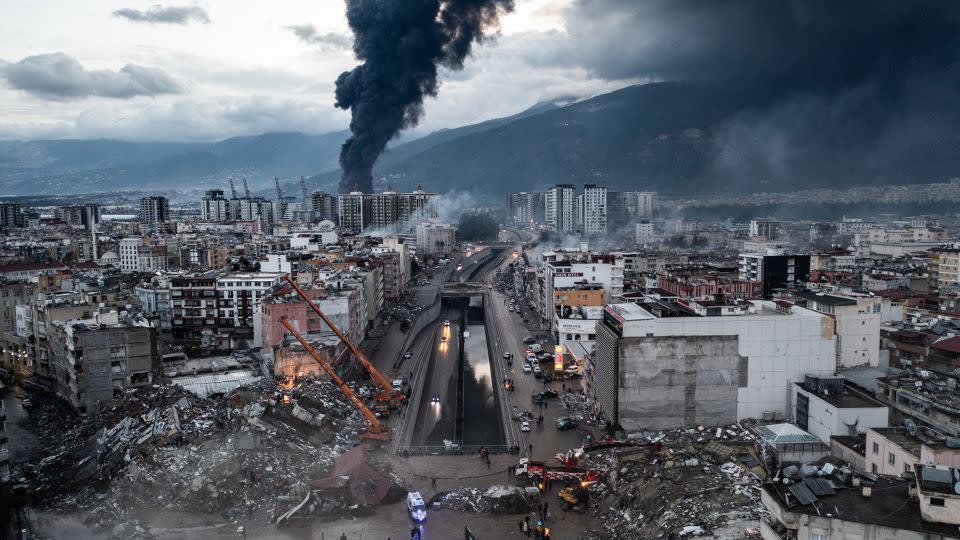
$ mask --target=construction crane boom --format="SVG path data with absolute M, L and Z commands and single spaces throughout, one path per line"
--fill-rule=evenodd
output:
M 245 198 L 249 199 L 253 197 L 251 197 L 251 193 L 248 186 L 247 179 L 243 177 L 243 183 L 245 194 Z
M 231 192 L 231 198 L 236 200 L 237 196 L 236 189 L 233 178 L 229 177 L 228 179 Z
M 278 177 L 275 177 L 275 185 L 277 196 L 277 201 L 279 202 L 283 200 L 283 193 L 281 187 L 280 182 Z
M 389 431 L 380 422 L 376 415 L 336 372 L 326 359 L 319 355 L 300 333 L 295 330 L 286 317 L 280 319 L 280 323 L 298 340 L 305 349 L 320 365 L 349 400 L 361 413 L 370 424 L 370 429 L 366 435 L 367 438 L 380 439 L 389 439 Z
M 289 274 L 285 274 L 284 277 L 294 290 L 307 304 L 348 347 L 362 365 L 384 392 L 394 398 L 403 398 L 402 394 L 395 391 L 390 381 L 382 374 L 356 345 L 332 322 L 306 294 L 296 283 Z

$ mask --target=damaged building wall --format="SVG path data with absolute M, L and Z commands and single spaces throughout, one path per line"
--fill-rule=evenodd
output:
M 737 394 L 741 381 L 740 373 L 745 370 L 746 359 L 738 355 L 738 338 L 734 336 L 706 336 L 668 337 L 664 336 L 622 340 L 618 356 L 623 360 L 619 378 L 618 395 L 619 425 L 628 430 L 721 425 L 737 421 Z

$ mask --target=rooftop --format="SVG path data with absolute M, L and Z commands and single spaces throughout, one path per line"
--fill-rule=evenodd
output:
M 811 291 L 805 291 L 798 294 L 799 297 L 809 301 L 813 301 L 822 304 L 834 306 L 840 306 L 855 305 L 858 303 L 855 299 L 842 296 L 831 295 L 831 294 L 818 293 Z
M 821 442 L 818 438 L 795 425 L 790 423 L 782 423 L 757 426 L 755 429 L 764 439 L 774 444 Z
M 907 433 L 906 429 L 901 427 L 888 427 L 886 428 L 869 428 L 873 431 L 899 446 L 904 450 L 910 453 L 916 457 L 919 457 L 922 444 L 919 440 Z
M 788 511 L 818 517 L 825 516 L 852 522 L 877 525 L 890 528 L 943 535 L 952 538 L 957 536 L 958 532 L 957 526 L 924 521 L 921 516 L 919 504 L 908 496 L 910 481 L 892 477 L 880 477 L 872 487 L 871 497 L 865 497 L 860 489 L 838 485 L 835 480 L 826 480 L 835 488 L 815 495 L 813 502 L 799 504 L 791 493 L 791 502 L 787 503 L 787 496 L 790 492 L 789 487 L 781 483 L 768 483 L 763 485 L 763 490 Z
M 850 392 L 845 386 L 840 393 L 832 392 L 826 393 L 817 391 L 817 389 L 809 386 L 805 383 L 795 383 L 797 386 L 814 395 L 819 399 L 824 401 L 835 407 L 842 409 L 853 408 L 886 408 L 886 406 L 877 400 L 865 397 L 855 393 Z

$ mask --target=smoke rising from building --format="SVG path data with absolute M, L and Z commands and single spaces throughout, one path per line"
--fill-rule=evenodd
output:
M 416 125 L 422 116 L 424 97 L 436 95 L 439 87 L 438 68 L 460 69 L 473 44 L 482 40 L 486 30 L 496 25 L 500 14 L 513 10 L 513 0 L 347 0 L 347 20 L 355 36 L 354 53 L 363 63 L 339 76 L 336 82 L 336 107 L 351 110 L 351 136 L 343 145 L 340 156 L 341 173 L 340 192 L 359 191 L 372 192 L 372 168 L 389 141 L 403 129 Z

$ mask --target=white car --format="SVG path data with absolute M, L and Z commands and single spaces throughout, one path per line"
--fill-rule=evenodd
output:
M 530 423 L 527 421 L 522 421 L 520 424 L 520 430 L 523 432 L 527 432 L 531 431 Z
M 526 373 L 531 373 L 533 370 L 530 364 L 526 363 L 524 363 L 523 366 L 523 371 Z

